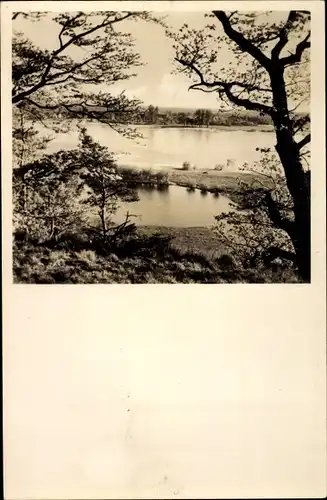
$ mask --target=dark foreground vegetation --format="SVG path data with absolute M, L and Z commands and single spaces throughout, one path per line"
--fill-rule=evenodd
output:
M 104 246 L 100 240 L 90 240 L 87 234 L 81 235 L 66 235 L 56 242 L 39 243 L 22 239 L 16 236 L 14 244 L 14 282 L 19 283 L 58 284 L 83 284 L 87 283 L 118 284 L 150 284 L 205 283 L 209 284 L 238 283 L 296 283 L 300 282 L 295 270 L 285 262 L 272 263 L 268 266 L 256 263 L 247 267 L 228 253 L 226 248 L 217 246 L 217 239 L 210 228 L 182 228 L 144 227 L 136 230 L 133 234 Z

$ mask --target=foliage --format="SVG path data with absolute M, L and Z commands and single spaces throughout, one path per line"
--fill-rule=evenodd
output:
M 199 109 L 195 111 L 194 117 L 195 123 L 202 126 L 209 126 L 211 121 L 212 121 L 213 113 L 211 110 L 207 109 Z
M 186 171 L 191 169 L 191 165 L 190 162 L 186 161 L 184 161 L 182 165 L 182 170 L 185 170 Z
M 149 21 L 163 24 L 162 19 L 145 12 L 101 11 L 89 12 L 35 13 L 31 14 L 18 12 L 13 15 L 14 30 L 12 48 L 12 104 L 20 104 L 32 115 L 40 119 L 50 112 L 53 119 L 57 113 L 60 124 L 60 113 L 65 112 L 71 116 L 92 118 L 108 123 L 119 132 L 135 134 L 134 130 L 129 130 L 126 126 L 139 111 L 139 101 L 127 98 L 123 92 L 117 96 L 109 92 L 103 92 L 103 84 L 108 88 L 115 82 L 127 80 L 133 76 L 135 68 L 141 65 L 139 54 L 134 51 L 134 43 L 132 35 L 116 28 L 131 20 L 138 21 Z M 38 47 L 15 28 L 16 24 L 20 25 L 20 21 L 23 16 L 25 23 L 34 22 L 41 27 L 44 17 L 57 27 L 57 38 L 48 42 L 52 49 Z
M 21 167 L 33 158 L 34 158 L 41 154 L 46 149 L 52 138 L 50 135 L 41 135 L 35 126 L 35 120 L 27 117 L 23 107 L 14 107 L 13 112 L 12 148 L 13 158 L 13 168 Z
M 86 133 L 86 129 L 82 129 L 80 136 L 81 147 L 79 151 L 81 166 L 80 176 L 88 189 L 86 197 L 83 203 L 90 208 L 95 208 L 100 218 L 101 224 L 101 236 L 104 242 L 110 236 L 115 236 L 118 230 L 129 226 L 130 217 L 128 213 L 125 222 L 121 225 L 117 227 L 112 221 L 112 215 L 117 211 L 119 204 L 119 200 L 124 199 L 128 201 L 136 197 L 135 192 L 126 186 L 118 172 L 116 163 L 106 147 L 102 146 L 97 143 Z
M 14 218 L 16 230 L 25 231 L 28 235 L 38 239 L 45 240 L 57 238 L 69 228 L 73 229 L 82 228 L 89 222 L 94 209 L 100 223 L 93 227 L 95 234 L 99 234 L 105 242 L 109 236 L 115 237 L 123 231 L 132 229 L 129 215 L 123 223 L 118 225 L 112 223 L 112 215 L 116 212 L 120 200 L 128 201 L 137 199 L 134 190 L 126 186 L 118 172 L 113 158 L 106 148 L 94 142 L 83 128 L 80 134 L 80 144 L 76 150 L 61 151 L 43 156 L 14 170 L 13 182 L 14 190 Z
M 149 105 L 149 106 L 145 112 L 144 115 L 144 119 L 146 123 L 152 124 L 156 124 L 158 121 L 159 110 L 158 106 Z
M 156 172 L 150 169 L 141 169 L 127 168 L 119 167 L 118 171 L 122 178 L 125 184 L 131 187 L 144 186 L 144 185 L 156 187 L 162 187 L 169 186 L 168 173 L 160 171 Z
M 262 244 L 259 234 L 273 247 L 269 231 L 271 224 L 280 232 L 286 233 L 285 239 L 291 239 L 294 251 L 287 254 L 291 260 L 296 260 L 299 272 L 306 281 L 310 281 L 310 175 L 305 168 L 306 150 L 311 138 L 307 128 L 310 119 L 308 114 L 300 118 L 295 112 L 300 105 L 308 101 L 310 88 L 309 68 L 310 28 L 310 12 L 292 11 L 280 14 L 280 19 L 276 22 L 276 13 L 268 12 L 238 12 L 214 11 L 207 15 L 210 21 L 204 30 L 198 31 L 184 24 L 177 34 L 168 30 L 167 34 L 174 40 L 175 58 L 178 71 L 186 73 L 192 82 L 188 89 L 212 93 L 229 109 L 238 107 L 257 112 L 270 118 L 273 124 L 277 140 L 276 149 L 283 172 L 285 188 L 292 200 L 293 217 L 289 218 L 283 216 L 283 209 L 270 193 L 266 193 L 264 200 L 266 216 L 270 219 L 269 225 L 264 218 L 259 225 L 261 232 L 251 233 L 250 225 L 247 224 L 248 239 L 254 239 L 260 252 Z M 228 65 L 222 64 L 220 55 L 228 52 L 230 60 Z M 244 227 L 245 221 L 241 224 L 230 215 L 230 219 L 236 228 Z M 276 249 L 285 256 L 285 251 L 278 238 Z M 257 218 L 254 207 L 250 207 L 250 217 Z M 218 25 L 221 29 L 222 35 L 217 31 Z
M 269 72 L 269 61 L 280 60 L 284 68 L 287 85 L 287 95 L 296 101 L 295 106 L 309 96 L 309 57 L 306 49 L 310 46 L 309 13 L 296 11 L 281 13 L 280 22 L 275 22 L 276 12 L 233 12 L 215 11 L 206 15 L 209 21 L 205 29 L 198 31 L 184 24 L 177 34 L 167 29 L 167 34 L 173 39 L 176 56 L 177 70 L 188 74 L 192 82 L 191 89 L 214 93 L 221 99 L 220 104 L 225 104 L 225 109 L 241 106 L 247 109 L 270 115 L 270 110 L 267 106 L 273 104 Z M 279 57 L 293 48 L 296 41 L 304 41 L 291 56 Z M 220 54 L 228 52 L 229 59 L 228 65 L 222 62 Z M 219 23 L 223 29 L 223 35 L 218 29 Z
M 216 258 L 211 251 L 203 250 L 203 242 L 207 239 L 203 229 L 198 236 L 195 228 L 175 228 L 172 234 L 164 232 L 162 228 L 158 231 L 152 228 L 149 234 L 140 232 L 109 246 L 106 255 L 95 244 L 76 247 L 72 245 L 61 248 L 58 242 L 55 246 L 41 245 L 16 241 L 14 247 L 14 278 L 16 283 L 141 283 L 246 283 L 299 282 L 298 278 L 291 270 L 280 267 L 272 268 L 255 268 L 243 269 L 230 255 L 222 253 Z M 195 248 L 194 243 L 199 237 L 200 249 Z M 186 231 L 187 239 L 182 235 Z M 215 242 L 214 248 L 218 249 Z
M 292 199 L 286 185 L 286 181 L 276 155 L 271 153 L 269 148 L 260 149 L 262 155 L 261 160 L 255 163 L 251 169 L 246 162 L 240 170 L 252 171 L 258 174 L 254 185 L 250 186 L 239 181 L 238 208 L 230 212 L 221 214 L 215 217 L 216 223 L 216 231 L 220 240 L 247 266 L 263 260 L 268 263 L 279 257 L 293 261 L 295 260 L 294 249 L 291 238 L 283 227 L 293 222 L 294 216 Z

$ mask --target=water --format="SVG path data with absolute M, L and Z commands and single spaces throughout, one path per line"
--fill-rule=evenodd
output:
M 118 134 L 107 125 L 93 122 L 86 125 L 89 132 L 93 138 L 113 152 L 119 165 L 130 165 L 140 168 L 149 168 L 158 169 L 164 167 L 181 167 L 184 161 L 188 161 L 200 169 L 212 169 L 218 164 L 222 164 L 225 171 L 235 171 L 246 162 L 250 164 L 260 159 L 260 153 L 255 149 L 259 147 L 274 147 L 275 141 L 274 132 L 243 128 L 238 129 L 214 128 L 162 128 L 154 126 L 140 126 L 136 128 L 144 137 L 138 141 L 129 139 Z M 49 151 L 76 147 L 78 142 L 78 134 L 76 130 L 66 134 L 61 134 L 50 144 Z
M 120 223 L 125 219 L 125 215 L 127 211 L 131 214 L 138 215 L 131 220 L 138 225 L 152 225 L 184 227 L 210 226 L 214 224 L 214 216 L 231 210 L 231 202 L 227 197 L 222 195 L 216 196 L 211 193 L 203 194 L 199 191 L 188 192 L 186 188 L 177 186 L 170 186 L 165 190 L 161 190 L 150 188 L 138 188 L 138 195 L 140 199 L 138 202 L 127 203 L 123 204 L 115 215 L 114 222 Z
M 181 167 L 184 161 L 188 161 L 199 168 L 212 169 L 218 163 L 224 165 L 223 171 L 235 171 L 246 162 L 251 165 L 260 158 L 260 153 L 255 149 L 259 147 L 273 147 L 275 141 L 274 132 L 255 130 L 251 131 L 245 128 L 237 129 L 228 129 L 210 128 L 206 129 L 174 128 L 163 128 L 152 126 L 139 126 L 137 130 L 143 134 L 143 139 L 135 141 L 122 136 L 106 125 L 93 122 L 85 124 L 91 136 L 102 145 L 106 146 L 114 154 L 119 165 L 129 165 L 139 168 L 147 168 L 158 169 L 165 167 Z M 121 223 L 125 218 L 126 211 L 138 216 L 132 219 L 137 225 L 153 225 L 183 227 L 211 226 L 214 222 L 214 216 L 231 210 L 230 201 L 227 197 L 221 195 L 217 197 L 210 193 L 204 194 L 197 190 L 189 193 L 186 188 L 171 185 L 168 190 L 147 189 L 143 188 L 138 190 L 139 201 L 135 203 L 125 203 L 118 211 L 114 218 L 114 222 Z M 58 135 L 54 141 L 50 143 L 49 151 L 55 151 L 59 149 L 70 149 L 76 147 L 78 143 L 78 131 L 71 131 L 70 133 Z

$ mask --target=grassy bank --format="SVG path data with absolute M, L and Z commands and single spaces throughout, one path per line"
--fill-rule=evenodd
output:
M 16 241 L 14 245 L 13 260 L 14 283 L 61 284 L 79 284 L 92 283 L 115 284 L 149 284 L 206 283 L 210 284 L 237 283 L 269 283 L 298 282 L 298 278 L 292 270 L 278 266 L 267 268 L 244 268 L 229 255 L 226 249 L 220 246 L 210 228 L 184 228 L 142 227 L 128 239 L 109 245 L 105 248 L 76 237 L 70 239 L 66 237 L 55 244 L 37 244 L 25 241 Z
M 199 169 L 197 170 L 186 170 L 175 168 L 177 169 L 171 169 L 168 173 L 168 177 L 171 183 L 181 186 L 189 187 L 193 187 L 196 189 L 205 189 L 210 192 L 218 191 L 227 194 L 238 191 L 240 186 L 240 181 L 245 184 L 254 188 L 259 187 L 263 184 L 267 185 L 267 179 L 259 174 L 242 172 L 234 172 L 224 173 L 220 171 Z
M 148 169 L 138 169 L 129 165 L 125 165 L 119 168 L 124 176 L 132 182 L 147 183 L 155 185 L 164 185 L 170 184 L 185 187 L 191 190 L 195 189 L 215 193 L 223 193 L 231 197 L 236 196 L 240 188 L 240 182 L 250 188 L 258 188 L 264 186 L 269 187 L 269 181 L 267 177 L 259 174 L 248 172 L 224 172 L 216 170 L 207 170 L 203 169 L 187 170 L 180 168 L 164 166 L 162 168 L 154 170 Z

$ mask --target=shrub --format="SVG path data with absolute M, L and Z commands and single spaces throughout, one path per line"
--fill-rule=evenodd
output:
M 223 164 L 216 164 L 214 168 L 215 171 L 222 171 L 224 167 Z
M 204 185 L 199 185 L 199 188 L 202 195 L 206 195 L 208 192 L 208 188 Z
M 182 170 L 187 171 L 191 169 L 191 165 L 190 162 L 186 161 L 184 161 L 182 165 Z

